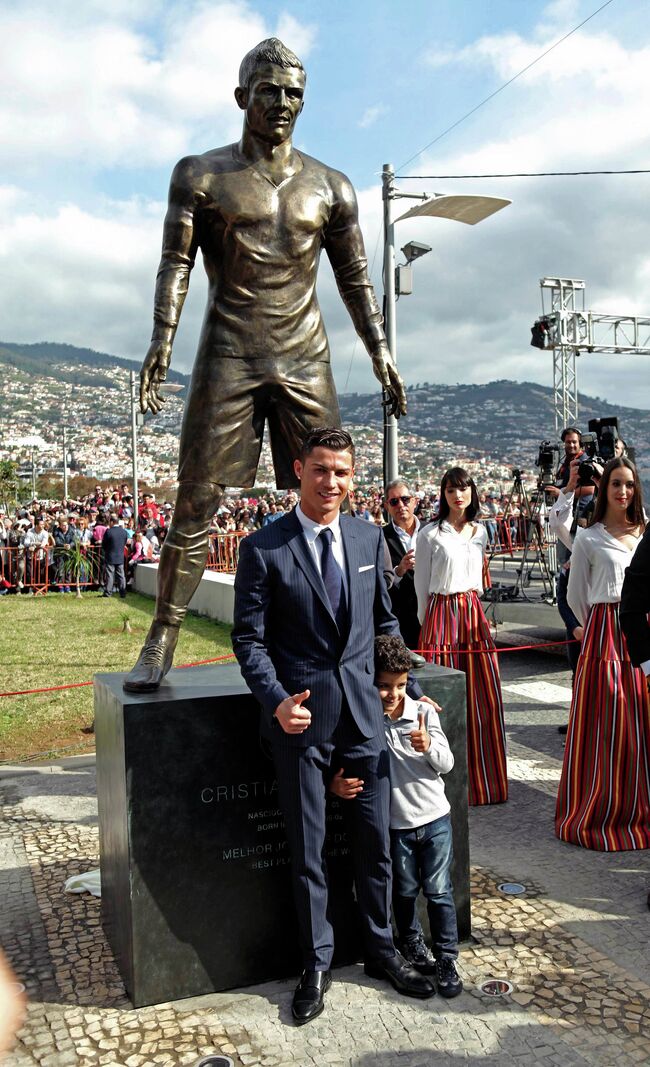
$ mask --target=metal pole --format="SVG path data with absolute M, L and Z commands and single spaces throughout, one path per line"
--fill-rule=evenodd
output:
M 32 500 L 36 499 L 36 479 L 35 456 L 35 451 L 36 450 L 32 449 L 31 456 L 31 464 L 32 486 Z
M 68 485 L 67 462 L 67 429 L 64 425 L 62 429 L 63 433 L 63 499 L 67 501 L 68 497 Z
M 396 307 L 394 225 L 392 219 L 392 201 L 394 190 L 394 169 L 392 164 L 384 164 L 382 171 L 382 193 L 384 205 L 384 325 L 387 342 L 394 362 L 397 366 Z M 393 415 L 387 415 L 384 407 L 384 480 L 385 484 L 398 477 L 398 441 L 397 418 Z
M 138 515 L 138 498 L 139 494 L 138 483 L 137 448 L 137 409 L 138 397 L 136 391 L 136 373 L 131 370 L 130 375 L 131 428 L 132 438 L 132 470 L 133 492 L 133 511 L 134 529 L 137 529 Z

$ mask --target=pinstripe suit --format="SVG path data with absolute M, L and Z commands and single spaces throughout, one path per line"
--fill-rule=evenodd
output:
M 344 809 L 349 819 L 358 899 L 362 916 L 366 958 L 375 959 L 392 956 L 394 949 L 389 917 L 390 861 L 388 845 L 388 783 L 382 707 L 374 683 L 374 637 L 379 633 L 399 634 L 399 627 L 391 611 L 383 573 L 383 539 L 379 528 L 341 514 L 340 518 L 347 572 L 349 632 L 339 633 L 320 575 L 307 546 L 298 520 L 293 512 L 242 541 L 235 585 L 233 647 L 247 684 L 262 706 L 262 730 L 271 743 L 292 860 L 293 884 L 306 970 L 328 970 L 334 941 L 327 913 L 327 883 L 323 856 L 326 782 L 331 773 L 344 766 L 346 775 L 364 778 L 364 791 Z M 312 715 L 311 726 L 301 734 L 286 734 L 272 715 L 283 699 L 308 688 L 311 695 L 306 704 Z

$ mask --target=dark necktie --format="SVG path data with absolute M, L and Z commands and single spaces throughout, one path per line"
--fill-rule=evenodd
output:
M 344 587 L 342 570 L 333 555 L 332 548 L 333 535 L 331 529 L 326 528 L 320 531 L 319 537 L 321 541 L 321 573 L 323 581 L 332 610 L 339 629 L 343 628 L 346 612 Z

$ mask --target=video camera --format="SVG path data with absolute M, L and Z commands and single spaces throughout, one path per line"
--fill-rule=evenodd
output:
M 579 486 L 593 486 L 592 478 L 596 472 L 594 462 L 602 467 L 616 455 L 615 446 L 619 438 L 617 417 L 593 419 L 588 422 L 589 433 L 580 436 L 580 446 L 585 454 L 579 465 Z
M 538 454 L 535 465 L 540 468 L 540 472 L 538 480 L 538 488 L 545 489 L 554 485 L 555 479 L 555 470 L 557 466 L 559 451 L 559 446 L 547 440 L 540 442 Z

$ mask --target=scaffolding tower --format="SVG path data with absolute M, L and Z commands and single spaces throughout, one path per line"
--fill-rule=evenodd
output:
M 642 354 L 650 355 L 650 317 L 603 314 L 585 310 L 585 281 L 580 279 L 553 277 L 541 278 L 542 315 L 534 324 L 542 328 L 544 342 L 543 347 L 553 351 L 553 401 L 556 436 L 564 426 L 576 424 L 578 420 L 577 358 L 581 353 Z M 549 311 L 545 307 L 545 296 L 550 297 Z

